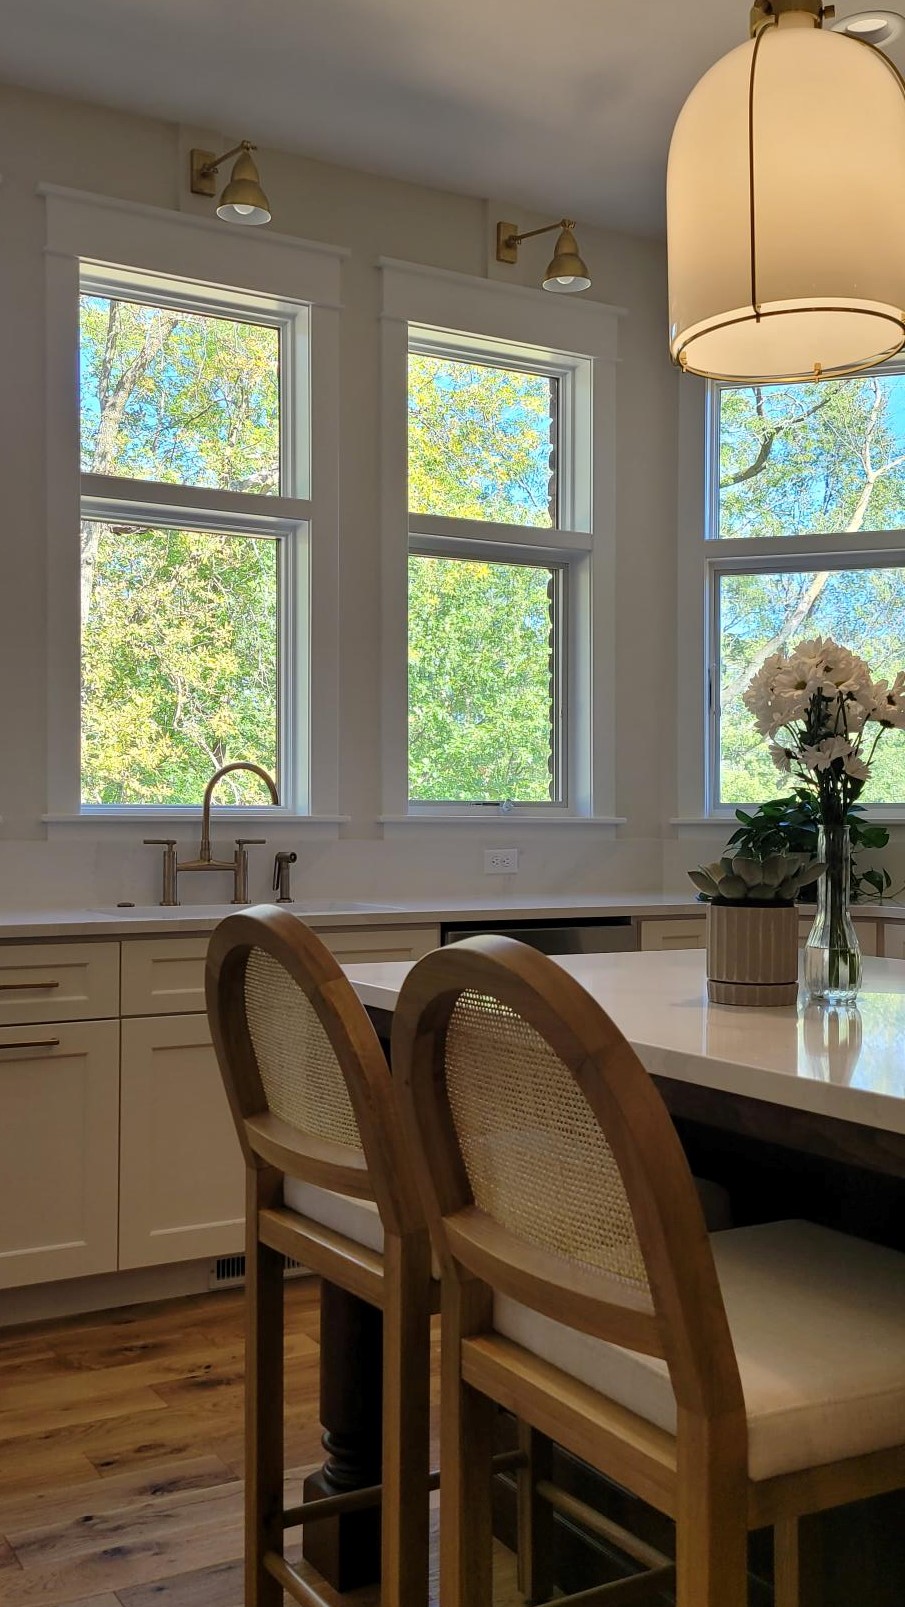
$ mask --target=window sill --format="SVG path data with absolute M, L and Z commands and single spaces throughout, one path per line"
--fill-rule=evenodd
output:
M 443 810 L 419 812 L 414 811 L 403 815 L 386 815 L 378 817 L 378 823 L 385 827 L 438 824 L 479 826 L 483 829 L 501 826 L 511 830 L 527 827 L 570 827 L 593 826 L 619 827 L 627 824 L 626 817 L 583 816 L 571 815 L 563 812 L 532 814 L 515 809 L 503 813 L 495 806 L 476 806 L 466 811 Z
M 734 810 L 726 813 L 714 813 L 707 815 L 670 818 L 669 825 L 680 830 L 715 826 L 737 828 L 740 824 Z M 867 822 L 880 825 L 905 825 L 905 807 L 883 806 L 872 807 L 868 806 L 863 817 Z M 754 812 L 756 805 L 741 805 L 737 807 Z
M 193 835 L 201 826 L 202 806 L 132 806 L 128 807 L 99 807 L 75 813 L 50 813 L 41 817 L 51 836 L 77 835 L 88 829 L 100 831 L 134 828 L 137 834 L 144 835 L 150 827 L 163 834 L 171 830 L 188 834 L 187 827 Z M 247 827 L 276 829 L 285 827 L 335 836 L 350 817 L 337 815 L 315 816 L 267 805 L 243 806 L 215 805 L 211 811 L 211 834 L 238 832 Z

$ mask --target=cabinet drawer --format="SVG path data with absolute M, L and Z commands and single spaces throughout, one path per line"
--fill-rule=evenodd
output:
M 3 945 L 0 949 L 0 1026 L 21 1024 L 115 1018 L 119 1013 L 119 944 L 112 943 Z
M 641 921 L 640 948 L 647 951 L 693 949 L 706 947 L 706 917 Z
M 420 927 L 376 928 L 363 926 L 355 929 L 322 929 L 317 934 L 342 965 L 361 963 L 417 960 L 439 946 L 439 929 L 434 926 Z
M 157 938 L 142 940 L 124 940 L 122 946 L 122 1016 L 142 1016 L 205 1011 L 204 971 L 209 937 Z
M 877 923 L 872 920 L 855 920 L 853 922 L 861 947 L 862 954 L 866 956 L 874 956 L 878 953 L 877 930 Z M 813 925 L 813 916 L 799 920 L 799 947 L 805 945 Z

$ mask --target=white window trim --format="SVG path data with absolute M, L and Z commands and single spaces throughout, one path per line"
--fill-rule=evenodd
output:
M 679 733 L 677 814 L 669 824 L 680 829 L 709 825 L 732 829 L 737 825 L 736 808 L 754 809 L 756 805 L 715 802 L 717 721 L 716 652 L 717 607 L 719 576 L 726 573 L 806 568 L 818 556 L 821 568 L 848 568 L 855 557 L 863 567 L 881 566 L 885 562 L 905 563 L 905 531 L 791 535 L 778 538 L 713 539 L 708 535 L 719 515 L 714 469 L 719 451 L 716 399 L 720 386 L 686 375 L 680 384 L 679 423 L 677 623 L 678 630 L 677 729 Z M 905 805 L 866 805 L 866 818 L 879 824 L 905 823 Z M 905 372 L 905 363 L 883 365 L 882 373 Z M 783 793 L 783 779 L 777 772 L 777 796 Z
M 621 309 L 381 258 L 381 498 L 383 659 L 382 682 L 383 826 L 443 821 L 487 825 L 493 821 L 548 826 L 581 823 L 622 825 L 615 813 L 615 743 L 613 686 L 615 670 L 615 377 Z M 589 472 L 572 477 L 590 484 L 590 500 L 567 510 L 573 530 L 517 530 L 469 521 L 466 547 L 482 546 L 516 561 L 568 563 L 571 571 L 570 620 L 566 670 L 570 691 L 564 742 L 569 764 L 566 804 L 519 805 L 503 810 L 492 804 L 409 803 L 408 793 L 407 698 L 407 565 L 410 537 L 407 485 L 407 368 L 410 328 L 430 331 L 432 344 L 475 353 L 483 339 L 498 356 L 501 342 L 511 347 L 513 360 L 547 358 L 554 368 L 564 368 L 572 354 L 574 372 L 590 374 L 592 427 L 588 439 L 572 428 L 572 450 Z M 420 515 L 411 519 L 411 536 L 423 550 L 432 537 L 445 545 L 462 531 L 462 522 Z
M 254 300 L 260 310 L 269 302 L 276 323 L 304 304 L 310 352 L 310 465 L 302 433 L 281 443 L 308 493 L 307 498 L 262 497 L 241 493 L 216 493 L 221 528 L 269 529 L 273 534 L 307 527 L 307 562 L 296 563 L 291 578 L 298 617 L 309 616 L 306 663 L 297 639 L 283 643 L 309 690 L 306 710 L 289 710 L 294 739 L 285 750 L 284 805 L 278 810 L 215 808 L 232 822 L 261 818 L 338 824 L 339 744 L 338 740 L 339 354 L 340 272 L 346 250 L 277 234 L 232 230 L 218 221 L 44 184 L 37 186 L 46 203 L 48 626 L 48 823 L 67 827 L 81 821 L 98 827 L 132 821 L 136 827 L 198 817 L 200 807 L 80 806 L 80 650 L 78 525 L 82 482 L 80 473 L 79 400 L 73 381 L 74 354 L 78 351 L 80 278 L 87 264 L 125 288 L 166 280 L 203 286 L 198 302 L 207 310 L 235 311 Z M 210 494 L 198 489 L 155 485 L 147 505 L 179 512 L 188 523 L 210 525 Z M 123 482 L 87 475 L 85 489 L 100 505 L 114 493 L 121 506 Z M 128 483 L 136 507 L 141 507 L 142 481 Z M 308 611 L 308 596 L 317 596 L 317 608 Z

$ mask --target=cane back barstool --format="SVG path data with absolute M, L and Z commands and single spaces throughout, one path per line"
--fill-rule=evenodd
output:
M 205 985 L 211 1030 L 247 1169 L 246 1259 L 246 1607 L 282 1607 L 283 1590 L 308 1605 L 317 1593 L 284 1558 L 283 1531 L 362 1504 L 361 1492 L 337 1495 L 283 1511 L 283 1274 L 286 1255 L 382 1310 L 384 1327 L 381 1531 L 382 1601 L 385 1607 L 423 1607 L 427 1600 L 429 1497 L 429 1334 L 432 1288 L 429 1237 L 406 1156 L 398 1140 L 388 1065 L 370 1021 L 331 953 L 300 920 L 275 908 L 264 907 L 226 918 L 211 936 Z
M 441 1600 L 444 1607 L 488 1607 L 491 1598 L 490 1434 L 495 1402 L 516 1414 L 538 1436 L 560 1444 L 676 1521 L 676 1607 L 743 1607 L 747 1600 L 747 1531 L 774 1526 L 776 1607 L 794 1607 L 798 1600 L 798 1518 L 905 1485 L 905 1256 L 804 1222 L 778 1222 L 708 1235 L 688 1164 L 662 1099 L 628 1042 L 585 990 L 550 959 L 504 937 L 477 937 L 428 955 L 409 973 L 396 1006 L 392 1039 L 394 1080 L 441 1271 Z M 601 1587 L 600 1602 L 650 1599 L 672 1581 L 669 1559 L 653 1554 L 648 1576 Z M 541 1526 L 569 1500 L 546 1476 L 521 1494 Z M 642 1561 L 645 1548 L 628 1538 L 623 1549 Z

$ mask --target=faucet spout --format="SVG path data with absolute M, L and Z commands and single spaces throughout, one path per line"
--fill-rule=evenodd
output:
M 275 782 L 266 770 L 253 762 L 243 761 L 234 761 L 223 766 L 213 774 L 206 786 L 203 799 L 201 838 L 199 853 L 199 862 L 204 865 L 210 864 L 212 857 L 210 834 L 210 816 L 212 796 L 217 785 L 224 776 L 235 771 L 248 771 L 258 776 L 268 787 L 273 805 L 279 805 L 279 793 Z

